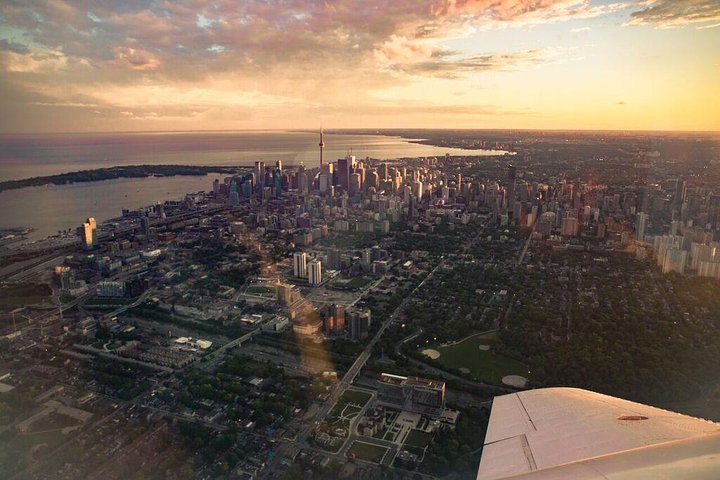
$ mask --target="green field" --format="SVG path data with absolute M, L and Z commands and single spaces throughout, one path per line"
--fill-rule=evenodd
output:
M 347 453 L 349 457 L 354 455 L 355 458 L 371 462 L 378 463 L 383 459 L 388 450 L 386 447 L 371 444 L 357 441 L 354 441 Z
M 351 280 L 347 283 L 347 287 L 351 289 L 356 291 L 366 287 L 368 285 L 373 281 L 372 278 L 364 277 L 356 277 Z
M 275 296 L 275 289 L 270 287 L 258 286 L 249 286 L 245 291 L 245 295 L 264 296 Z
M 433 434 L 414 429 L 409 432 L 405 440 L 404 446 L 408 446 L 420 448 L 420 449 L 424 448 L 429 444 L 433 437 Z
M 488 350 L 480 350 L 480 345 L 494 345 L 496 338 L 496 334 L 493 332 L 471 337 L 458 344 L 444 347 L 440 346 L 434 348 L 440 353 L 440 357 L 435 361 L 444 367 L 457 369 L 468 368 L 470 377 L 477 381 L 482 381 L 495 384 L 502 384 L 502 378 L 507 375 L 518 375 L 527 376 L 528 369 L 524 364 L 511 358 L 494 353 L 492 349 Z

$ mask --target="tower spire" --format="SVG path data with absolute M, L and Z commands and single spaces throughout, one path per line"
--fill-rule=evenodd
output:
M 324 165 L 323 164 L 323 151 L 324 147 L 323 134 L 323 129 L 321 126 L 320 131 L 320 140 L 319 144 L 320 152 L 320 166 Z

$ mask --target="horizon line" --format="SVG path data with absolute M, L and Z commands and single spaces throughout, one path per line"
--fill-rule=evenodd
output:
M 345 132 L 375 130 L 379 132 L 388 131 L 438 131 L 523 132 L 612 133 L 630 133 L 703 134 L 720 134 L 720 129 L 712 130 L 679 130 L 627 129 L 611 129 L 603 128 L 597 129 L 543 128 L 474 128 L 464 127 L 460 128 L 438 127 L 351 127 L 335 128 L 329 130 L 323 127 L 324 132 L 331 135 L 335 132 Z M 316 132 L 320 129 L 306 127 L 298 128 L 278 128 L 214 129 L 161 130 L 107 130 L 85 131 L 56 131 L 22 132 L 0 132 L 0 136 L 64 135 L 111 134 L 165 134 L 188 133 L 224 133 L 247 132 Z

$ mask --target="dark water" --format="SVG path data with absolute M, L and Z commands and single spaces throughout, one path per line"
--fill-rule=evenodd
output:
M 302 162 L 307 166 L 315 166 L 319 163 L 318 134 L 298 132 L 246 132 L 182 133 L 76 134 L 0 136 L 0 180 L 17 179 L 122 165 L 139 164 L 228 165 L 250 165 L 257 160 L 271 162 L 282 160 L 285 165 L 296 165 Z M 67 185 L 35 187 L 0 192 L 0 228 L 19 227 L 37 228 L 30 238 L 39 239 L 63 229 L 78 227 L 86 217 L 93 216 L 100 221 L 119 216 L 123 208 L 133 209 L 160 201 L 183 198 L 185 193 L 211 189 L 215 174 L 203 177 L 177 177 L 115 180 Z M 380 159 L 457 154 L 491 155 L 497 152 L 443 148 L 410 143 L 398 137 L 325 134 L 325 161 L 331 161 L 344 156 L 351 150 L 360 159 L 368 157 Z
M 0 180 L 18 179 L 121 165 L 142 164 L 225 165 L 250 165 L 257 160 L 269 161 L 282 160 L 285 165 L 296 165 L 302 162 L 309 167 L 319 164 L 318 134 L 301 132 L 236 132 L 168 133 L 157 133 L 24 135 L 0 135 Z M 360 159 L 367 157 L 385 159 L 403 157 L 442 156 L 446 154 L 490 154 L 494 152 L 444 148 L 410 143 L 399 137 L 360 135 L 335 135 L 325 134 L 325 161 L 332 161 L 345 156 L 350 149 Z

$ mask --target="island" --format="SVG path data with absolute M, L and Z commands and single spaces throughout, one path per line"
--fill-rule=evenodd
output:
M 130 165 L 71 172 L 55 175 L 34 177 L 18 180 L 11 180 L 0 182 L 0 192 L 14 189 L 51 184 L 58 185 L 80 182 L 88 182 L 126 178 L 140 178 L 152 176 L 174 176 L 178 175 L 189 176 L 199 176 L 213 173 L 234 174 L 244 168 L 231 166 L 226 167 L 216 166 L 161 165 Z

